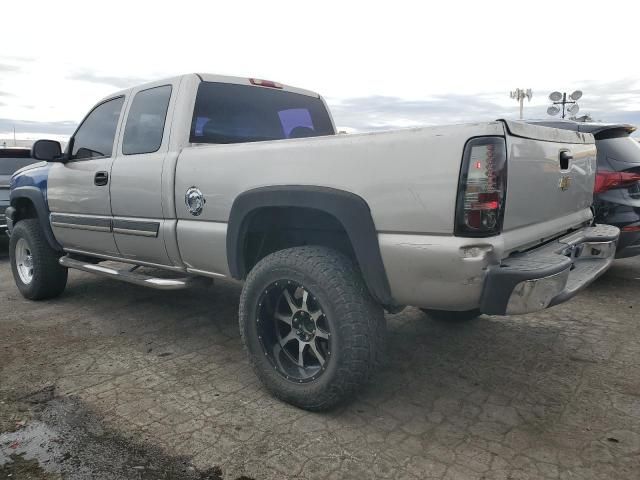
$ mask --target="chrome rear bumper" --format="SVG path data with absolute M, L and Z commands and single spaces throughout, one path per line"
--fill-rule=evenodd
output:
M 513 255 L 502 261 L 499 266 L 492 267 L 487 275 L 481 299 L 481 311 L 486 314 L 507 315 L 523 314 L 541 310 L 568 300 L 591 283 L 608 269 L 615 255 L 619 229 L 609 225 L 600 225 L 580 230 L 541 247 L 524 253 Z

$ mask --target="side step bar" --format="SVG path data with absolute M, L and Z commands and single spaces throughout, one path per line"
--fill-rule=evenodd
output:
M 63 256 L 58 260 L 61 266 L 78 270 L 142 286 L 163 290 L 181 290 L 193 286 L 200 279 L 196 277 L 170 278 L 160 278 L 138 273 L 132 270 L 120 270 L 86 262 L 72 258 L 68 256 Z

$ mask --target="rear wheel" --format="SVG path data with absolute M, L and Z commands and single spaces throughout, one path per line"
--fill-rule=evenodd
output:
M 456 322 L 465 322 L 470 321 L 476 318 L 481 315 L 480 311 L 476 309 L 465 311 L 448 311 L 442 310 L 420 309 L 425 313 L 431 318 L 439 321 Z
M 18 222 L 12 232 L 9 248 L 13 276 L 18 289 L 25 298 L 36 300 L 56 297 L 61 294 L 67 283 L 67 269 L 59 265 L 60 254 L 51 248 L 45 238 L 37 219 L 26 219 Z
M 243 288 L 240 304 L 240 330 L 253 367 L 264 386 L 280 399 L 299 407 L 311 410 L 326 410 L 349 398 L 370 378 L 379 363 L 384 345 L 385 320 L 382 307 L 376 303 L 370 295 L 355 265 L 343 255 L 324 247 L 298 247 L 277 252 L 264 258 L 251 271 Z

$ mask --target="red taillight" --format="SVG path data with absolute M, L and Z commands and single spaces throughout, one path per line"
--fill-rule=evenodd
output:
M 622 228 L 621 227 L 621 231 L 626 232 L 640 232 L 640 225 L 629 225 Z
M 255 85 L 265 87 L 276 88 L 281 89 L 284 87 L 279 83 L 267 80 L 252 78 L 248 79 L 252 85 Z
M 495 235 L 501 232 L 504 212 L 504 202 L 506 191 L 506 151 L 505 142 L 502 137 L 480 137 L 469 141 L 465 147 L 460 177 L 456 211 L 455 234 L 459 236 L 481 237 Z
M 640 174 L 632 172 L 597 171 L 596 175 L 594 193 L 601 193 L 613 189 L 629 187 L 640 181 Z

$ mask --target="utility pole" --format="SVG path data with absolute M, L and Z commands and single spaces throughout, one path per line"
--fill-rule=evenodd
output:
M 510 97 L 518 101 L 519 103 L 519 118 L 523 120 L 523 107 L 524 99 L 527 98 L 529 102 L 532 97 L 532 89 L 526 89 L 526 90 L 518 88 L 514 91 L 510 92 Z

